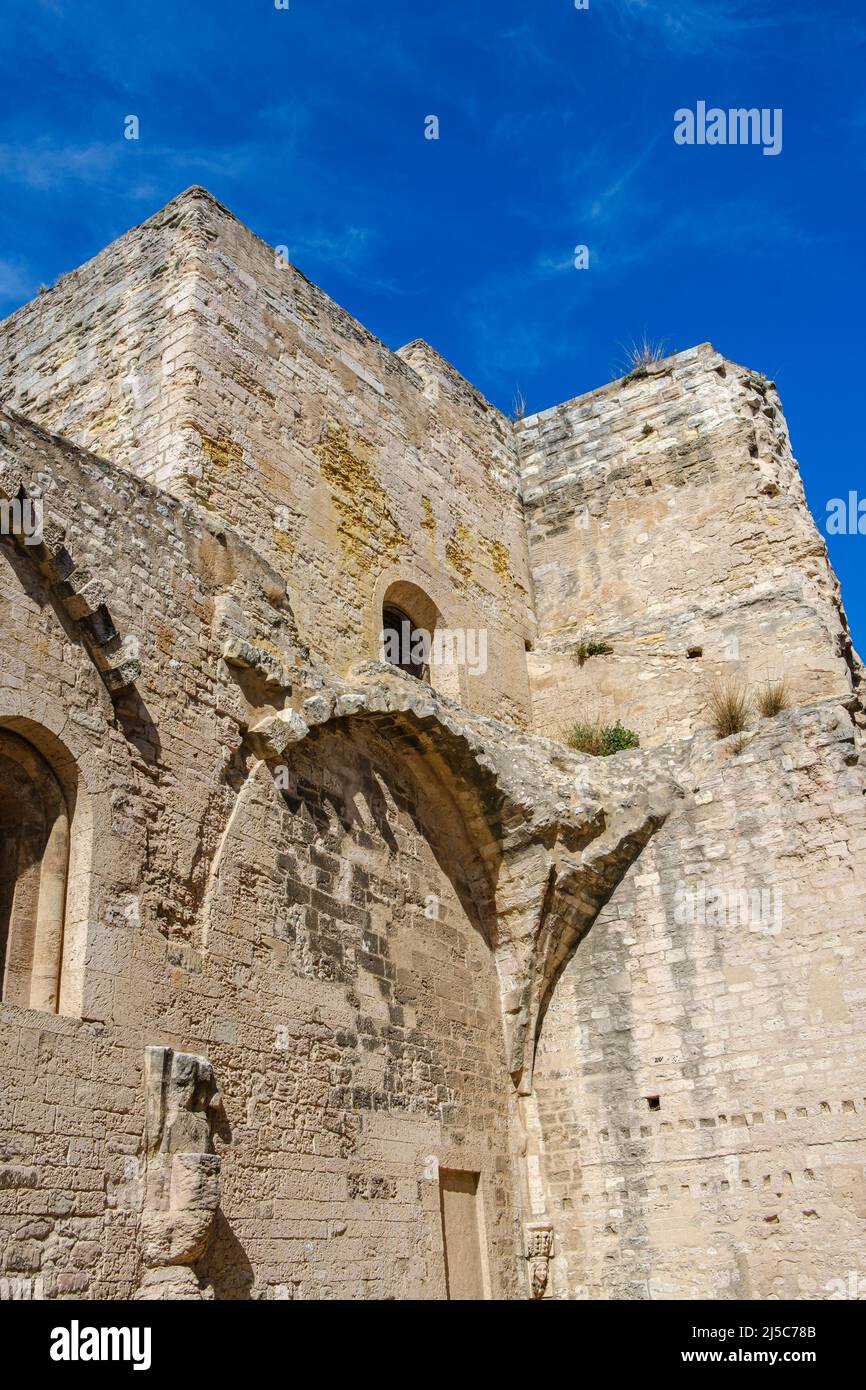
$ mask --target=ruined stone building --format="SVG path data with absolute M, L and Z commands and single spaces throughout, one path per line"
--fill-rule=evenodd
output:
M 0 1276 L 52 1298 L 826 1298 L 829 1283 L 866 1268 L 866 808 L 860 668 L 822 540 L 809 514 L 774 384 L 701 344 L 535 416 L 509 421 L 423 341 L 391 352 L 201 189 L 195 187 L 0 324 L 0 496 L 4 510 L 0 679 Z M 784 674 L 789 706 L 726 739 L 710 726 L 710 683 L 731 676 L 753 687 Z M 641 747 L 601 758 L 570 750 L 562 731 L 585 715 L 636 731 Z M 443 639 L 436 658 L 388 659 L 382 637 L 405 623 Z

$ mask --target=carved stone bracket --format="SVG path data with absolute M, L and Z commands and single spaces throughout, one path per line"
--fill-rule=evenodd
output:
M 108 589 L 104 581 L 83 566 L 76 563 L 66 547 L 65 527 L 56 517 L 42 514 L 42 503 L 28 496 L 21 471 L 11 456 L 0 456 L 0 500 L 38 510 L 40 523 L 37 529 L 12 537 L 22 552 L 28 555 L 55 593 L 70 620 L 78 629 L 84 646 L 112 697 L 134 684 L 140 675 L 137 639 L 131 636 L 121 639 L 108 609 Z
M 144 1272 L 136 1299 L 200 1299 L 214 1296 L 198 1279 L 192 1266 L 204 1254 L 220 1199 L 220 1157 L 212 1151 L 213 1116 L 221 1103 L 212 1068 L 207 1058 L 162 1047 L 146 1047 L 144 1073 L 146 1096 L 146 1175 L 141 1230 Z
M 526 1229 L 526 1256 L 529 1267 L 529 1282 L 532 1299 L 542 1299 L 547 1289 L 549 1274 L 549 1265 L 553 1250 L 553 1228 L 550 1222 L 544 1220 L 528 1223 Z

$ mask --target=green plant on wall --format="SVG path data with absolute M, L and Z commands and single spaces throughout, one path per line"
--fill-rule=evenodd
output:
M 577 657 L 579 664 L 582 665 L 588 659 L 592 657 L 611 654 L 613 651 L 613 647 L 604 641 L 590 640 L 581 640 L 576 649 Z
M 614 725 L 606 725 L 600 722 L 576 722 L 566 731 L 565 741 L 568 746 L 576 751 L 596 756 L 609 756 L 618 752 L 640 747 L 639 735 L 635 731 L 625 728 L 618 719 Z

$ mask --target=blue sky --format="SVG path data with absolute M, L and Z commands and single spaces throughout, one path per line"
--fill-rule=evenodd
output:
M 193 183 L 202 183 L 267 241 L 288 245 L 293 261 L 392 348 L 423 336 L 506 411 L 520 388 L 532 413 L 618 376 L 626 343 L 645 334 L 675 351 L 707 339 L 731 358 L 772 376 L 779 384 L 812 509 L 823 531 L 828 501 L 854 490 L 866 499 L 864 367 L 858 356 L 864 317 L 863 179 L 866 148 L 866 12 L 857 0 L 592 0 L 584 11 L 571 0 L 292 0 L 279 11 L 271 0 L 4 0 L 0 21 L 0 314 L 5 314 Z M 711 106 L 782 108 L 784 143 L 778 158 L 755 147 L 685 147 L 673 143 L 674 112 L 701 99 Z M 828 537 L 858 647 L 866 655 L 866 536 Z M 123 139 L 124 117 L 139 116 L 140 140 Z M 574 270 L 573 249 L 589 246 L 589 270 Z M 439 141 L 424 140 L 425 116 L 439 117 Z

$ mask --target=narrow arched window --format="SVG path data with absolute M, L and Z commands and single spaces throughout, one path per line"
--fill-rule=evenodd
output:
M 429 636 L 425 629 L 418 628 L 406 612 L 394 604 L 384 604 L 382 618 L 382 654 L 384 660 L 418 679 L 426 679 L 429 656 Z
M 3 1001 L 34 1009 L 56 1012 L 58 1008 L 69 853 L 69 816 L 64 794 L 50 767 L 30 743 L 7 730 L 0 730 L 0 981 Z
M 436 603 L 420 586 L 408 579 L 397 579 L 383 588 L 375 622 L 378 660 L 394 666 L 431 686 L 435 691 L 452 698 L 461 698 L 460 664 L 465 650 L 466 628 L 452 629 L 446 624 Z

